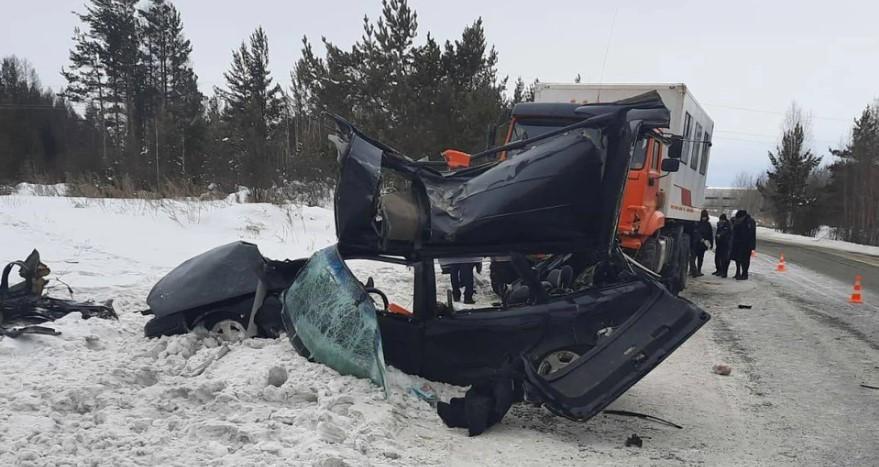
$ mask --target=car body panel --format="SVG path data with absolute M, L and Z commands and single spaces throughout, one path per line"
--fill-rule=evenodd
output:
M 255 293 L 260 273 L 266 261 L 255 244 L 239 241 L 214 248 L 184 262 L 159 280 L 151 290 L 147 298 L 147 303 L 155 316 L 160 317 Z
M 543 402 L 553 411 L 573 419 L 584 420 L 594 416 L 652 370 L 710 319 L 709 315 L 689 302 L 673 296 L 660 287 L 654 286 L 650 297 L 640 306 L 638 311 L 610 334 L 599 340 L 594 348 L 561 370 L 545 377 L 538 374 L 536 367 L 528 361 L 524 366 L 527 381 L 540 395 Z

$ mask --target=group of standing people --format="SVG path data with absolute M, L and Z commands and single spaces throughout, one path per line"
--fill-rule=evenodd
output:
M 707 210 L 702 210 L 700 219 L 691 236 L 691 252 L 690 273 L 692 277 L 702 276 L 701 269 L 703 264 L 705 252 L 709 249 L 715 249 L 715 265 L 716 271 L 711 274 L 724 278 L 728 277 L 728 272 L 731 260 L 736 262 L 736 272 L 734 278 L 738 280 L 747 280 L 752 252 L 756 249 L 756 224 L 753 218 L 744 210 L 738 210 L 730 222 L 725 214 L 721 214 L 715 228 L 711 225 Z

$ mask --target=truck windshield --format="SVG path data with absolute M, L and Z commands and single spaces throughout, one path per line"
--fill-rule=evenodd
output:
M 558 129 L 576 122 L 578 120 L 553 118 L 554 119 L 534 119 L 522 120 L 516 119 L 514 124 L 509 142 L 513 142 L 542 135 L 548 132 Z
M 554 118 L 538 118 L 518 119 L 514 120 L 512 131 L 508 143 L 538 136 L 574 123 L 579 120 L 574 119 Z M 633 149 L 630 170 L 642 170 L 646 162 L 647 154 L 648 139 L 644 138 L 637 141 Z M 519 153 L 524 149 L 510 150 L 510 155 L 514 155 Z

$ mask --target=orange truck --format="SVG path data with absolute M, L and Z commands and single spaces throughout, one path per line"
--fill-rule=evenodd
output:
M 514 105 L 505 140 L 509 143 L 561 128 L 583 118 L 577 116 L 574 109 L 583 104 L 615 102 L 653 91 L 657 91 L 670 112 L 670 128 L 661 132 L 655 131 L 642 135 L 634 145 L 618 223 L 619 242 L 626 253 L 648 269 L 661 276 L 663 282 L 670 291 L 677 294 L 686 287 L 690 248 L 690 236 L 698 220 L 703 206 L 713 127 L 713 121 L 695 99 L 684 84 L 574 84 L 540 83 L 535 86 L 534 101 Z M 461 167 L 469 162 L 463 153 L 448 151 L 445 157 L 450 166 Z M 502 152 L 500 158 L 516 156 Z

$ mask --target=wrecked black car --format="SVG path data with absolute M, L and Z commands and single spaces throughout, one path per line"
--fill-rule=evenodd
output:
M 709 315 L 691 303 L 670 294 L 653 273 L 625 256 L 616 242 L 616 224 L 634 142 L 645 132 L 668 126 L 669 112 L 655 93 L 612 104 L 585 105 L 576 110 L 584 119 L 561 129 L 486 151 L 517 151 L 516 157 L 456 171 L 439 171 L 431 164 L 415 161 L 337 118 L 339 131 L 334 139 L 342 169 L 335 196 L 335 217 L 338 245 L 318 252 L 301 270 L 283 297 L 283 318 L 289 336 L 299 351 L 342 372 L 370 378 L 382 384 L 384 361 L 403 371 L 437 381 L 472 386 L 466 398 L 438 407 L 448 425 L 466 427 L 475 435 L 500 419 L 511 403 L 524 399 L 541 403 L 555 413 L 576 420 L 586 420 L 596 414 L 643 377 L 708 321 Z M 437 298 L 436 259 L 462 256 L 507 257 L 518 276 L 492 305 L 457 310 L 450 296 Z M 358 281 L 344 262 L 355 258 L 409 265 L 414 273 L 412 311 L 390 304 L 381 288 L 393 285 Z
M 152 289 L 147 298 L 148 309 L 142 314 L 155 316 L 145 325 L 144 333 L 147 338 L 186 333 L 200 326 L 214 333 L 231 338 L 256 337 L 277 337 L 284 329 L 281 320 L 281 308 L 280 295 L 292 282 L 305 260 L 279 261 L 264 258 L 255 244 L 239 241 L 215 248 L 186 261 L 163 277 Z
M 38 251 L 34 249 L 26 259 L 9 263 L 4 267 L 0 276 L 0 336 L 15 338 L 23 334 L 36 334 L 57 335 L 61 333 L 54 329 L 40 324 L 59 319 L 71 313 L 78 312 L 84 320 L 95 317 L 105 319 L 116 319 L 117 316 L 110 301 L 100 304 L 48 297 L 45 293 L 49 280 L 45 277 L 51 272 L 47 265 L 42 262 Z M 17 268 L 21 282 L 10 285 L 10 275 Z

